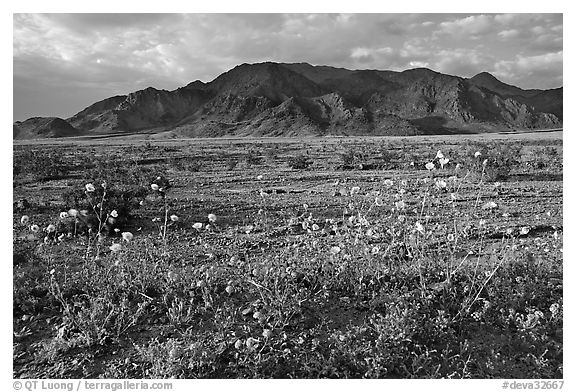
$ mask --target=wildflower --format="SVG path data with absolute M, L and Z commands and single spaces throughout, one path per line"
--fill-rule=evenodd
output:
M 257 340 L 251 337 L 249 337 L 246 341 L 246 347 L 250 349 L 254 348 L 254 347 L 258 342 Z
M 106 189 L 107 185 L 106 181 L 105 181 L 101 184 L 102 188 Z
M 442 180 L 437 180 L 435 184 L 437 188 L 441 189 L 445 189 L 447 185 L 446 181 Z
M 436 168 L 435 167 L 434 163 L 430 162 L 425 165 L 425 166 L 427 170 L 432 171 L 432 170 Z
M 330 252 L 335 255 L 339 253 L 340 253 L 341 249 L 341 248 L 337 246 L 334 246 L 330 248 Z
M 382 206 L 383 204 L 383 202 L 381 198 L 380 197 L 376 197 L 375 200 L 375 205 L 378 206 Z
M 436 158 L 439 159 L 443 159 L 444 157 L 443 152 L 442 154 L 441 150 L 438 150 L 437 155 L 436 153 Z
M 84 210 L 80 210 L 80 215 L 85 217 L 88 216 L 88 210 L 82 209 Z
M 405 209 L 406 205 L 404 201 L 402 200 L 395 202 L 395 205 L 398 210 L 402 210 Z
M 475 158 L 477 158 L 481 156 L 482 155 L 480 151 L 476 151 L 474 155 Z
M 44 244 L 48 244 L 50 240 L 48 236 L 45 236 L 44 239 Z
M 371 253 L 374 255 L 378 254 L 380 252 L 380 248 L 376 246 L 375 246 L 371 249 Z
M 22 225 L 26 225 L 28 224 L 30 219 L 29 216 L 25 215 L 24 214 L 21 218 L 21 223 Z
M 85 185 L 86 191 L 89 192 L 94 192 L 95 190 L 95 186 L 91 183 L 89 183 Z
M 234 345 L 237 350 L 241 349 L 241 348 L 243 345 L 244 344 L 242 339 L 238 339 L 237 341 L 236 339 L 235 345 Z
M 208 213 L 208 218 L 209 222 L 216 222 L 217 218 L 215 214 L 211 213 L 209 215 Z
M 151 183 L 151 188 L 153 191 L 157 191 L 159 190 L 159 186 L 157 184 L 153 183 L 152 185 Z
M 72 217 L 77 217 L 79 213 L 78 210 L 74 209 L 70 209 L 69 211 L 68 209 L 68 215 Z
M 461 168 L 462 167 L 460 163 L 458 163 L 455 168 L 456 171 L 459 171 Z
M 110 217 L 111 216 L 115 218 L 119 217 L 118 216 L 118 212 L 115 210 L 114 210 L 110 213 Z
M 411 167 L 415 166 L 415 162 L 413 160 L 410 164 L 410 166 L 413 166 Z
M 168 279 L 172 280 L 176 280 L 178 278 L 178 274 L 177 273 L 173 271 L 169 271 L 167 275 Z
M 309 226 L 309 222 L 307 221 L 303 221 L 301 224 L 302 228 L 305 230 L 307 230 Z
M 35 233 L 39 231 L 40 229 L 38 225 L 34 224 L 30 227 L 30 230 Z
M 456 239 L 455 238 L 454 234 L 451 233 L 447 235 L 447 240 L 451 242 L 452 242 Z
M 124 240 L 128 242 L 132 240 L 133 238 L 133 234 L 130 232 L 124 232 L 121 234 L 123 239 Z
M 46 229 L 48 233 L 51 233 L 56 231 L 56 227 L 52 224 L 49 224 L 47 228 Z
M 452 201 L 455 201 L 457 198 L 457 194 L 455 193 L 451 193 L 450 196 Z
M 488 163 L 488 159 L 485 159 L 483 162 L 483 166 L 486 166 Z
M 408 185 L 408 181 L 406 180 L 402 180 L 401 183 L 402 186 L 405 187 Z
M 120 251 L 122 247 L 121 244 L 117 243 L 112 244 L 109 248 L 112 252 L 116 252 Z
M 263 314 L 260 312 L 258 311 L 253 314 L 253 318 L 259 320 L 264 318 Z
M 317 224 L 313 224 L 312 226 L 312 230 L 315 231 L 319 230 L 320 228 Z
M 444 167 L 449 161 L 449 159 L 447 158 L 443 158 L 439 159 L 439 162 L 441 166 L 441 168 L 445 168 Z
M 58 237 L 58 241 L 63 241 L 64 237 L 65 239 L 65 234 L 63 233 L 59 236 Z
M 232 295 L 234 292 L 235 291 L 233 286 L 229 285 L 225 288 L 225 291 L 230 295 Z
M 198 222 L 196 222 L 192 227 L 197 230 L 200 230 L 202 227 L 203 226 L 202 223 Z
M 202 288 L 206 287 L 206 285 L 205 281 L 201 280 L 200 280 L 196 282 L 196 287 Z
M 270 329 L 264 329 L 262 335 L 263 337 L 267 339 L 271 337 L 273 333 L 272 332 Z
M 393 185 L 393 181 L 389 179 L 386 179 L 384 182 L 385 185 L 387 186 L 391 186 Z
M 360 188 L 361 187 L 355 186 L 351 188 L 350 195 L 352 195 L 356 194 L 360 192 Z
M 530 231 L 530 227 L 524 226 L 526 227 L 522 227 L 520 233 L 521 235 L 525 235 L 529 233 Z
M 417 223 L 416 221 L 415 227 L 416 231 L 417 231 L 422 234 L 426 233 L 425 232 L 424 226 L 418 221 Z
M 483 205 L 482 209 L 493 209 L 497 208 L 497 204 L 495 202 L 491 201 Z
M 176 215 L 171 215 L 170 218 L 172 222 L 177 222 L 179 221 L 179 217 Z
M 553 316 L 557 314 L 560 308 L 559 304 L 555 303 L 553 303 L 550 307 L 549 309 Z
M 263 175 L 259 175 L 255 178 L 257 178 L 257 180 L 262 180 L 263 179 Z
M 486 223 L 486 220 L 482 219 L 479 221 L 479 225 L 482 226 L 486 225 L 487 221 Z
M 144 204 L 144 200 L 141 200 L 139 203 L 140 206 L 143 206 Z

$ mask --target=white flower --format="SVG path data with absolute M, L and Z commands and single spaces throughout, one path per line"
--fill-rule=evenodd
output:
M 455 238 L 454 234 L 451 233 L 447 235 L 447 240 L 451 242 L 452 242 L 456 239 Z
M 51 233 L 56 231 L 56 227 L 52 224 L 49 224 L 47 228 L 46 229 L 48 233 Z
M 483 205 L 482 209 L 494 209 L 498 207 L 496 203 L 492 201 L 490 201 Z
M 35 233 L 39 231 L 40 229 L 38 225 L 34 224 L 30 227 L 30 230 Z
M 171 215 L 170 218 L 172 222 L 176 222 L 179 221 L 179 217 L 176 215 Z
M 440 164 L 442 168 L 449 162 L 449 159 L 447 158 L 441 158 L 439 161 Z
M 483 166 L 486 166 L 488 163 L 488 159 L 485 159 L 483 162 Z
M 272 331 L 269 329 L 264 329 L 262 335 L 263 337 L 268 339 L 269 338 L 272 336 Z
M 152 190 L 157 191 L 159 190 L 159 186 L 157 184 L 153 183 L 152 185 L 151 183 L 151 188 Z
M 63 233 L 59 236 L 58 237 L 58 241 L 62 241 L 65 237 L 65 234 Z
M 434 169 L 435 169 L 435 167 L 434 163 L 430 162 L 425 165 L 426 169 L 430 171 Z
M 317 224 L 313 224 L 312 226 L 312 230 L 316 231 L 320 229 L 320 228 Z
M 350 195 L 352 195 L 356 194 L 360 192 L 360 187 L 356 186 L 352 187 L 351 190 Z
M 59 216 L 60 216 L 60 219 L 64 219 L 68 218 L 69 214 L 68 213 L 63 211 L 64 212 L 61 212 Z
M 208 218 L 209 222 L 216 222 L 217 218 L 215 214 L 211 213 L 209 215 L 208 213 Z
M 336 246 L 334 246 L 330 248 L 330 252 L 335 255 L 336 254 L 340 253 L 341 250 L 340 247 Z
M 200 230 L 202 227 L 203 226 L 202 223 L 198 222 L 197 222 L 195 223 L 194 223 L 192 227 L 197 230 Z
M 112 252 L 117 252 L 121 250 L 122 248 L 121 244 L 117 243 L 113 243 L 109 248 Z
M 68 215 L 74 217 L 78 216 L 79 211 L 75 209 L 71 209 L 69 210 L 68 211 Z
M 21 218 L 21 223 L 22 225 L 26 225 L 28 224 L 30 220 L 29 216 L 25 215 L 24 214 Z
M 522 227 L 520 233 L 521 235 L 525 235 L 529 233 L 530 231 L 530 227 L 524 226 L 526 227 Z
M 257 180 L 262 180 L 263 179 L 263 175 L 259 175 L 255 178 L 257 178 Z
M 383 204 L 383 202 L 381 198 L 380 197 L 376 197 L 375 200 L 375 205 L 380 206 L 384 205 Z
M 416 231 L 417 231 L 422 234 L 426 233 L 425 232 L 424 226 L 419 222 L 416 222 L 415 227 Z
M 395 202 L 395 205 L 398 210 L 402 210 L 405 209 L 406 205 L 404 201 L 402 200 Z
M 123 240 L 127 241 L 128 242 L 132 240 L 133 238 L 133 234 L 130 232 L 123 232 L 122 235 Z
M 86 191 L 89 192 L 94 192 L 95 190 L 95 186 L 91 183 L 89 183 L 85 185 Z
M 475 158 L 477 158 L 481 156 L 482 154 L 481 155 L 480 151 L 476 151 L 474 155 Z
M 387 186 L 391 186 L 393 185 L 393 181 L 389 179 L 386 179 L 384 182 L 385 185 Z
M 439 159 L 443 159 L 444 157 L 443 152 L 442 154 L 441 150 L 438 150 L 437 155 L 436 153 L 436 158 Z
M 437 180 L 435 184 L 437 188 L 441 189 L 445 189 L 447 185 L 446 181 L 442 180 Z
M 118 216 L 118 212 L 115 210 L 114 210 L 110 213 L 110 217 L 111 216 L 115 218 L 119 217 Z

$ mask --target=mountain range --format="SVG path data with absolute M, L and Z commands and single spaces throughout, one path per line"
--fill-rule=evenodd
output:
M 402 72 L 374 70 L 351 70 L 326 66 L 315 66 L 305 63 L 266 63 L 242 64 L 222 74 L 208 84 L 198 80 L 172 91 L 160 90 L 151 87 L 124 95 L 114 96 L 95 103 L 69 118 L 37 117 L 13 123 L 13 139 L 20 139 L 119 134 L 154 133 L 172 137 L 271 136 L 376 135 L 405 135 L 491 132 L 506 130 L 549 129 L 562 127 L 563 88 L 544 90 L 525 90 L 502 82 L 485 71 L 471 78 L 448 75 L 424 68 L 411 69 Z

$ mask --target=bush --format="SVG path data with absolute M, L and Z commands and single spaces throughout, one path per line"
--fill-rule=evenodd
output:
M 310 158 L 302 154 L 299 154 L 299 155 L 292 157 L 288 160 L 288 164 L 290 168 L 297 170 L 304 170 L 311 166 L 313 162 Z

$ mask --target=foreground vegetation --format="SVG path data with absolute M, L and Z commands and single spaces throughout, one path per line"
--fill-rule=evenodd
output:
M 61 144 L 49 147 L 27 145 L 14 147 L 14 376 L 37 378 L 225 378 L 229 377 L 480 378 L 563 378 L 562 341 L 562 140 L 480 142 L 463 138 L 458 140 L 382 139 L 288 141 L 284 143 L 258 141 L 202 142 L 135 142 L 105 145 Z

